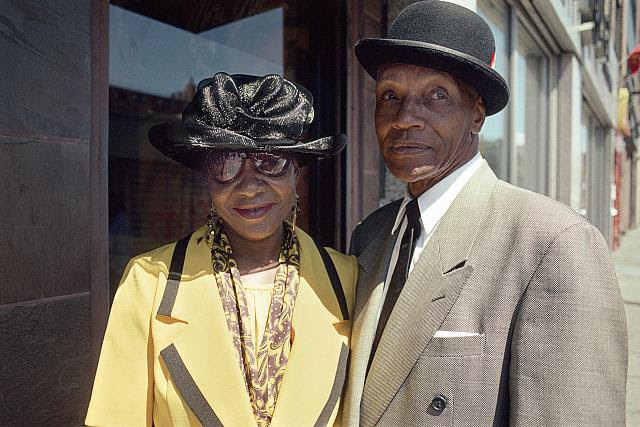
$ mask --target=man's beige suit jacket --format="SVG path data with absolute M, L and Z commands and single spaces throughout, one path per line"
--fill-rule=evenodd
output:
M 565 205 L 498 180 L 486 163 L 474 174 L 441 221 L 409 277 L 389 319 L 367 375 L 366 368 L 376 327 L 378 310 L 395 238 L 390 233 L 400 202 L 381 207 L 359 225 L 352 236 L 351 253 L 358 256 L 361 269 L 357 290 L 350 367 L 345 392 L 342 424 L 350 426 L 507 426 L 623 426 L 625 417 L 625 387 L 627 367 L 627 337 L 623 305 L 607 246 L 599 232 Z M 432 404 L 437 397 L 446 406 Z

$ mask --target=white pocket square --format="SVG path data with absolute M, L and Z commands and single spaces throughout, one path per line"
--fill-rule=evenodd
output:
M 451 331 L 447 331 L 439 330 L 435 332 L 434 337 L 446 338 L 455 337 L 462 337 L 477 336 L 481 335 L 479 333 L 471 332 Z

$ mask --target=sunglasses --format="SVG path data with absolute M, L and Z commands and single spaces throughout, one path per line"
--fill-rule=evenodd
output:
M 247 158 L 251 160 L 255 169 L 260 173 L 269 177 L 276 177 L 284 175 L 288 170 L 291 163 L 291 158 L 287 156 L 263 152 L 214 151 L 207 154 L 207 168 L 209 176 L 220 183 L 229 183 L 236 179 L 239 175 Z

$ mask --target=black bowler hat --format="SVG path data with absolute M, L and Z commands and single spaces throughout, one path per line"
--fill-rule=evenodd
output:
M 386 38 L 365 38 L 356 42 L 355 53 L 360 63 L 371 76 L 376 80 L 378 67 L 386 63 L 407 63 L 431 68 L 446 72 L 464 81 L 477 90 L 484 102 L 487 115 L 495 114 L 505 107 L 509 98 L 509 90 L 504 78 L 492 68 L 495 62 L 495 45 L 493 35 L 489 26 L 478 14 L 460 5 L 437 0 L 427 0 L 414 3 L 402 10 L 391 25 Z
M 345 135 L 328 136 L 307 142 L 301 142 L 302 134 L 314 118 L 313 97 L 306 89 L 277 75 L 255 76 L 248 75 L 217 73 L 213 77 L 200 81 L 192 101 L 185 107 L 181 121 L 159 124 L 150 128 L 148 135 L 153 146 L 169 157 L 193 169 L 201 171 L 205 170 L 206 155 L 213 150 L 265 151 L 275 153 L 288 153 L 297 158 L 304 165 L 316 159 L 331 156 L 343 149 L 346 143 Z

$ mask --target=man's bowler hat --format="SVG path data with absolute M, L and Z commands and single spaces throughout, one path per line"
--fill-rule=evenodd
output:
M 504 108 L 509 98 L 509 89 L 503 77 L 492 68 L 495 62 L 495 45 L 493 35 L 489 26 L 479 15 L 460 5 L 437 0 L 427 0 L 414 3 L 402 10 L 391 25 L 386 38 L 365 38 L 358 41 L 355 47 L 355 53 L 360 63 L 371 76 L 376 80 L 378 67 L 386 63 L 403 63 L 417 65 L 444 71 L 460 79 L 475 88 L 484 101 L 487 115 L 495 114 Z

